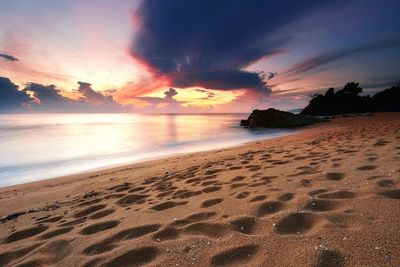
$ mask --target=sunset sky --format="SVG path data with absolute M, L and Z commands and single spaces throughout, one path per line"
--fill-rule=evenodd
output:
M 358 81 L 366 94 L 397 84 L 400 80 L 400 21 L 398 17 L 400 0 L 333 0 L 279 1 L 231 0 L 227 1 L 149 0 L 84 0 L 1 0 L 0 8 L 0 112 L 188 112 L 248 112 L 255 108 L 273 107 L 287 110 L 306 106 L 311 94 L 324 91 L 330 87 L 341 88 L 348 81 Z

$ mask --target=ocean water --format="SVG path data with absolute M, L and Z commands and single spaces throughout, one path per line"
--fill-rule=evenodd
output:
M 28 114 L 9 115 L 0 115 L 0 186 L 6 186 L 104 168 L 177 154 L 220 148 L 237 145 L 251 141 L 276 137 L 289 134 L 294 131 L 265 129 L 252 130 L 239 127 L 240 119 L 246 118 L 249 114 L 178 115 L 174 114 L 152 115 L 124 114 Z

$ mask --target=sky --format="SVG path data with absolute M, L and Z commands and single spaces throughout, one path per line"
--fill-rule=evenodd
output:
M 253 109 L 277 108 L 286 110 L 304 107 L 312 94 L 323 92 L 332 87 L 340 90 L 349 81 L 359 82 L 366 95 L 400 83 L 400 21 L 398 17 L 400 0 L 306 0 L 302 1 L 288 0 L 271 1 L 261 0 L 192 0 L 56 0 L 0 0 L 0 112 L 97 112 L 190 113 L 249 112 Z

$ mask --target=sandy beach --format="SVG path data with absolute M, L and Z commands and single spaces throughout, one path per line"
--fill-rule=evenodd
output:
M 47 180 L 0 189 L 0 266 L 264 266 L 400 266 L 400 113 L 382 113 L 371 116 L 339 117 L 329 122 L 306 127 L 294 135 L 251 143 L 243 146 L 178 156 L 89 173 Z

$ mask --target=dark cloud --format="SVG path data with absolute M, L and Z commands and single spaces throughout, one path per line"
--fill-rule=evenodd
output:
M 22 106 L 29 103 L 33 100 L 26 92 L 18 90 L 18 85 L 12 83 L 10 79 L 4 77 L 0 77 L 0 112 L 11 112 L 16 111 L 24 107 Z
M 329 51 L 310 58 L 300 62 L 296 64 L 284 73 L 284 75 L 296 75 L 315 70 L 330 63 L 346 58 L 351 56 L 364 54 L 379 50 L 400 46 L 400 37 L 398 37 L 371 43 L 356 47 L 342 49 L 342 50 Z
M 87 102 L 98 105 L 119 105 L 114 100 L 112 96 L 103 95 L 103 94 L 92 89 L 92 85 L 90 83 L 82 82 L 78 82 L 79 86 L 80 87 L 76 90 L 80 93 L 81 93 L 83 97 L 81 99 L 82 101 Z
M 163 98 L 161 97 L 146 97 L 148 96 L 135 97 L 133 98 L 147 102 L 149 105 L 168 104 L 180 104 L 185 102 L 178 101 L 175 99 L 173 98 L 179 93 L 173 88 L 169 88 L 168 90 L 163 92 L 165 96 Z
M 17 58 L 11 55 L 4 53 L 0 53 L 0 57 L 6 60 L 14 62 L 15 61 L 19 61 Z
M 41 106 L 52 107 L 59 107 L 60 104 L 67 104 L 72 103 L 72 100 L 68 98 L 61 95 L 59 90 L 57 89 L 55 85 L 44 85 L 36 83 L 30 83 L 24 88 L 23 92 L 31 92 L 34 98 L 36 98 L 39 102 Z
M 266 74 L 266 78 L 269 80 L 274 78 L 278 73 L 276 72 L 269 72 Z
M 179 93 L 173 88 L 169 88 L 169 90 L 164 92 L 165 98 L 167 99 L 171 99 L 176 95 Z
M 251 72 L 231 69 L 231 70 L 226 69 L 222 70 L 190 71 L 174 71 L 169 74 L 170 78 L 172 78 L 174 85 L 178 87 L 185 88 L 193 86 L 200 86 L 206 88 L 220 90 L 230 90 L 241 89 L 245 88 L 252 89 L 256 91 L 261 93 L 270 91 L 266 83 L 262 78 L 259 73 L 255 72 Z
M 203 89 L 196 89 L 195 91 L 207 94 L 207 97 L 201 98 L 204 99 L 209 99 L 215 97 L 216 94 L 210 91 Z
M 44 85 L 36 83 L 28 83 L 23 90 L 18 90 L 18 86 L 10 81 L 8 78 L 0 77 L 0 112 L 4 113 L 17 112 L 103 112 L 119 112 L 128 111 L 128 109 L 113 100 L 112 96 L 107 96 L 93 90 L 89 83 L 78 82 L 79 86 L 77 90 L 82 96 L 77 99 L 73 99 L 63 96 L 58 88 L 54 85 Z
M 163 92 L 165 97 L 154 97 L 144 96 L 132 97 L 135 99 L 142 101 L 146 103 L 145 107 L 138 108 L 133 110 L 138 112 L 151 113 L 160 113 L 164 112 L 171 113 L 187 112 L 194 111 L 191 107 L 185 107 L 181 105 L 187 103 L 184 101 L 179 101 L 173 98 L 179 93 L 173 88 L 169 88 L 168 90 Z
M 277 54 L 291 38 L 287 37 L 273 38 L 274 34 L 283 27 L 327 5 L 327 1 L 312 0 L 304 1 L 290 1 L 228 0 L 222 1 L 208 0 L 198 1 L 176 0 L 145 0 L 135 14 L 140 23 L 141 27 L 133 43 L 132 54 L 151 68 L 157 74 L 168 76 L 172 86 L 183 87 L 201 86 L 209 89 L 230 90 L 246 88 L 261 93 L 271 92 L 264 78 L 271 78 L 275 75 L 262 76 L 261 73 L 245 71 L 242 69 L 264 56 Z

